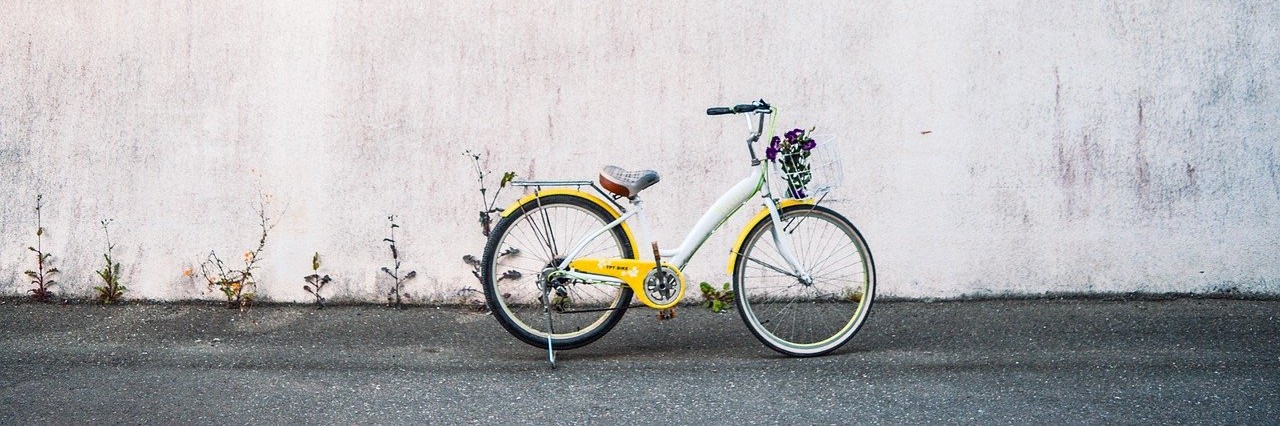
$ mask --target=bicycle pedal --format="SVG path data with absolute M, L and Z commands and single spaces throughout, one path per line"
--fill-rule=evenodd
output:
M 676 311 L 674 307 L 670 308 L 658 310 L 658 320 L 663 321 L 661 320 L 673 319 L 676 315 Z

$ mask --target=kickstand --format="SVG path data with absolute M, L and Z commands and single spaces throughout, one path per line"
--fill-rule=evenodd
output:
M 552 318 L 549 307 L 550 305 L 550 299 L 549 295 L 550 291 L 550 286 L 544 286 L 543 291 L 543 300 L 544 314 L 547 320 L 547 346 L 548 360 L 552 369 L 556 369 L 555 354 L 552 343 L 552 336 L 554 333 Z

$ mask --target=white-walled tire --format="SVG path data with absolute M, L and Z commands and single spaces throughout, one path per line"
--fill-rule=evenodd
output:
M 483 289 L 488 307 L 502 326 L 521 341 L 535 346 L 546 347 L 549 332 L 554 349 L 570 349 L 580 347 L 598 339 L 614 327 L 624 314 L 633 296 L 630 287 L 566 281 L 553 287 L 564 294 L 551 293 L 553 303 L 566 302 L 562 309 L 551 309 L 553 329 L 549 331 L 539 282 L 542 270 L 558 262 L 559 256 L 577 241 L 615 219 L 610 213 L 592 201 L 578 196 L 561 194 L 545 196 L 528 201 L 495 225 L 486 244 L 481 265 Z M 631 241 L 621 227 L 616 227 L 592 240 L 580 257 L 634 257 Z M 520 277 L 506 273 L 514 270 Z
M 749 231 L 740 251 L 733 275 L 733 286 L 740 315 L 750 331 L 765 345 L 783 354 L 799 357 L 819 356 L 837 349 L 849 341 L 858 331 L 867 317 L 874 298 L 875 282 L 874 266 L 870 251 L 863 237 L 847 219 L 825 207 L 810 205 L 792 205 L 779 210 L 784 232 L 790 236 L 796 260 L 803 265 L 813 278 L 810 285 L 783 271 L 791 269 L 778 250 L 770 232 L 774 226 L 771 220 L 760 221 Z

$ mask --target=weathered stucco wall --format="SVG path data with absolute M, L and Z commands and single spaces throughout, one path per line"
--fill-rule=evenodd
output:
M 488 153 L 487 168 L 533 178 L 589 178 L 603 164 L 657 168 L 665 180 L 647 192 L 662 241 L 675 245 L 713 198 L 745 172 L 741 120 L 706 117 L 704 107 L 764 98 L 782 108 L 781 126 L 813 125 L 840 137 L 847 179 L 835 205 L 861 227 L 874 249 L 883 295 L 915 297 L 1056 292 L 1280 292 L 1280 29 L 1280 6 L 1273 2 L 817 2 L 515 2 L 67 2 L 2 1 L 0 10 L 0 290 L 16 296 L 28 288 L 20 272 L 32 268 L 35 195 L 46 194 L 45 244 L 65 274 L 60 292 L 88 295 L 104 242 L 97 221 L 111 217 L 130 296 L 167 299 L 213 296 L 181 273 L 213 249 L 234 260 L 257 240 L 252 206 L 260 188 L 283 213 L 265 251 L 260 293 L 274 300 L 307 300 L 301 286 L 313 252 L 322 252 L 338 297 L 378 300 L 388 285 L 376 272 L 390 260 L 384 245 L 388 213 L 398 214 L 405 265 L 423 276 L 407 289 L 418 297 L 445 299 L 476 283 L 460 259 L 484 244 L 474 220 L 480 197 L 465 149 Z M 688 271 L 693 279 L 721 282 L 729 241 L 744 218 L 735 218 L 703 248 Z

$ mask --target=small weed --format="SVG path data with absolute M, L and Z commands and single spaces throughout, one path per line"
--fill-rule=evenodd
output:
M 210 288 L 216 288 L 225 296 L 227 308 L 243 310 L 249 306 L 255 298 L 256 282 L 253 271 L 258 268 L 258 264 L 263 258 L 262 253 L 267 242 L 269 233 L 277 223 L 271 221 L 267 214 L 267 196 L 260 194 L 257 212 L 259 218 L 260 238 L 256 248 L 244 252 L 243 257 L 244 264 L 243 268 L 231 268 L 219 257 L 215 251 L 211 251 L 204 261 L 200 265 L 201 271 Z M 184 270 L 184 275 L 190 273 Z
M 403 291 L 403 287 L 406 282 L 416 278 L 416 271 L 410 271 L 402 276 L 400 272 L 401 262 L 397 248 L 394 232 L 400 226 L 395 223 L 395 215 L 390 215 L 388 218 L 390 222 L 390 237 L 382 240 L 390 244 L 389 245 L 393 260 L 393 266 L 390 268 L 382 266 L 381 270 L 392 278 L 393 282 L 387 298 L 389 305 L 400 310 L 404 308 L 402 298 L 407 299 L 411 296 Z
M 506 187 L 517 175 L 511 171 L 504 173 L 498 184 L 498 188 L 490 198 L 487 194 L 487 186 L 485 182 L 485 178 L 489 173 L 481 167 L 481 155 L 468 150 L 463 153 L 472 159 L 478 176 L 479 188 L 482 203 L 479 213 L 479 221 L 482 227 L 482 234 L 486 237 L 490 235 L 492 220 L 492 214 L 502 210 L 495 208 L 495 204 L 502 189 Z
M 473 275 L 479 280 L 481 279 L 481 262 L 472 255 L 463 255 L 463 262 L 473 267 L 472 271 Z M 508 270 L 501 275 L 498 280 L 506 279 L 513 280 L 521 278 L 522 274 L 518 271 L 514 270 Z M 510 248 L 500 253 L 498 257 L 518 254 L 519 250 L 515 248 Z
M 472 255 L 464 255 L 463 261 L 472 267 L 472 272 L 475 277 L 482 282 L 481 267 L 481 262 Z M 517 270 L 508 270 L 496 279 L 496 281 L 507 280 L 518 280 L 524 275 Z M 459 295 L 477 294 L 482 294 L 481 291 L 471 287 L 467 287 L 459 290 Z M 503 256 L 518 254 L 520 250 L 513 248 L 509 248 L 498 255 Z M 474 306 L 476 304 L 463 297 L 462 304 L 470 305 Z M 487 311 L 487 307 L 481 302 L 479 306 L 481 312 Z
M 730 283 L 725 283 L 721 290 L 716 290 L 713 286 L 706 282 L 702 282 L 699 286 L 704 298 L 702 305 L 715 313 L 719 313 L 731 308 L 735 297 L 734 291 L 730 290 Z
M 463 153 L 472 159 L 478 178 L 481 201 L 481 208 L 479 212 L 479 221 L 481 225 L 482 235 L 486 237 L 490 235 L 493 220 L 492 215 L 502 210 L 495 208 L 498 196 L 505 187 L 515 178 L 516 174 L 510 171 L 504 173 L 491 197 L 488 194 L 488 189 L 484 178 L 490 173 L 481 166 L 481 155 L 468 150 Z M 473 276 L 483 285 L 481 266 L 481 261 L 472 255 L 465 255 L 462 261 L 472 267 Z M 509 270 L 496 280 L 509 279 L 518 279 L 522 276 L 518 271 Z M 469 295 L 482 292 L 470 287 L 459 290 L 459 295 Z M 518 254 L 518 250 L 514 248 L 509 248 L 499 255 L 504 256 L 512 254 Z M 475 309 L 476 304 L 465 297 L 462 303 L 471 305 Z M 487 306 L 482 302 L 478 305 L 480 310 L 487 310 Z
M 484 313 L 488 312 L 488 308 L 484 299 L 483 293 L 479 290 L 470 287 L 461 289 L 456 293 L 458 300 L 458 304 L 466 307 L 473 312 L 478 313 Z
M 478 281 L 482 279 L 480 268 L 481 268 L 481 261 L 473 255 L 468 254 L 463 256 L 463 262 L 472 267 L 473 277 L 474 275 Z
M 327 274 L 322 276 L 317 273 L 321 263 L 319 255 L 317 251 L 313 256 L 312 262 L 313 274 L 303 277 L 308 284 L 303 286 L 303 289 L 314 296 L 317 309 L 323 308 L 325 299 L 321 294 L 322 288 L 332 281 L 331 277 Z
M 42 240 L 45 231 L 42 225 L 42 213 L 43 203 L 42 194 L 38 194 L 35 210 L 37 215 L 37 246 L 27 248 L 36 254 L 36 270 L 26 270 L 25 274 L 31 281 L 35 288 L 28 290 L 32 299 L 42 302 L 53 302 L 54 294 L 49 288 L 57 283 L 52 279 L 61 272 L 52 265 L 52 255 L 43 251 Z
M 120 264 L 114 261 L 111 255 L 114 246 L 111 242 L 109 234 L 109 226 L 111 219 L 99 221 L 103 229 L 106 240 L 106 251 L 104 254 L 105 265 L 103 269 L 96 272 L 103 282 L 103 285 L 93 287 L 97 292 L 96 300 L 105 305 L 118 302 L 127 288 L 120 284 Z

